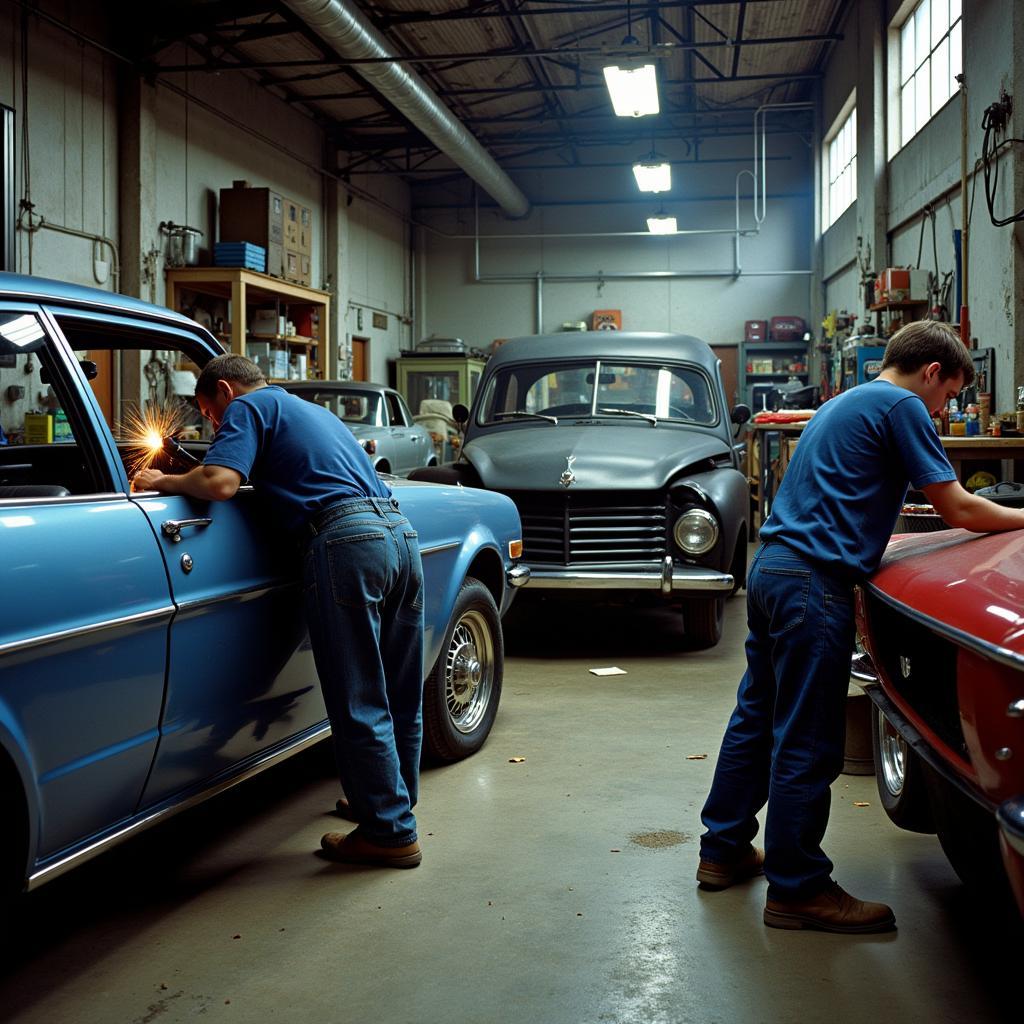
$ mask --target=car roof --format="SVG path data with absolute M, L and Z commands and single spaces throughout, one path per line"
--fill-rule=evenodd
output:
M 708 344 L 694 336 L 654 332 L 590 331 L 586 332 L 570 332 L 514 338 L 501 345 L 490 359 L 488 367 L 491 372 L 507 363 L 556 359 L 597 358 L 686 361 L 696 363 L 713 373 L 717 358 Z
M 37 276 L 0 272 L 0 298 L 80 307 L 84 309 L 106 308 L 115 312 L 171 322 L 196 334 L 209 342 L 214 340 L 207 330 L 195 321 L 169 308 L 155 305 L 136 298 L 118 293 Z M 215 343 L 216 350 L 220 352 L 221 346 Z
M 394 389 L 384 385 L 369 382 L 337 380 L 305 380 L 303 381 L 291 381 L 281 382 L 281 386 L 288 390 L 317 390 L 321 391 L 338 390 L 358 390 L 376 393 L 394 392 Z

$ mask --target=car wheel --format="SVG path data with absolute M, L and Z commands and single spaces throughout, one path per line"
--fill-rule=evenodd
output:
M 872 743 L 875 774 L 881 804 L 891 821 L 900 828 L 910 831 L 929 834 L 936 831 L 928 800 L 926 784 L 920 759 L 873 702 L 871 708 Z
M 424 749 L 429 760 L 448 764 L 466 757 L 480 749 L 491 730 L 499 704 L 503 677 L 503 637 L 498 609 L 489 590 L 477 579 L 467 578 L 460 589 L 437 661 L 425 682 L 424 697 Z
M 944 853 L 958 876 L 968 886 L 999 902 L 1010 903 L 1013 899 L 999 849 L 998 826 L 993 815 L 978 805 L 968 796 L 925 764 L 925 776 L 928 785 L 929 797 L 938 837 Z
M 685 635 L 696 647 L 707 648 L 717 645 L 722 637 L 725 603 L 725 597 L 715 597 L 702 599 L 690 599 L 683 604 L 683 622 Z
M 374 468 L 377 473 L 390 474 L 392 471 L 390 465 L 387 461 L 382 459 L 375 464 Z

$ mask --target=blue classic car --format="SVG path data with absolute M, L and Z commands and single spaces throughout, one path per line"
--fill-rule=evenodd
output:
M 686 633 L 694 645 L 713 646 L 721 637 L 725 598 L 745 583 L 750 492 L 733 446 L 733 426 L 750 418 L 747 406 L 727 407 L 718 358 L 704 341 L 686 335 L 599 331 L 514 339 L 502 345 L 488 363 L 471 412 L 457 406 L 455 418 L 468 421 L 460 459 L 450 465 L 415 471 L 413 477 L 488 488 L 512 496 L 522 516 L 525 560 L 532 572 L 527 592 L 605 594 L 679 604 Z
M 337 415 L 351 431 L 366 451 L 378 472 L 403 476 L 417 468 L 436 465 L 438 461 L 430 432 L 415 422 L 403 397 L 395 389 L 364 381 L 292 381 L 281 384 L 285 389 L 311 402 L 322 405 Z
M 143 828 L 312 744 L 329 732 L 297 592 L 295 543 L 265 518 L 258 492 L 244 486 L 231 501 L 215 503 L 130 490 L 129 478 L 140 459 L 169 457 L 154 451 L 170 428 L 196 433 L 202 424 L 188 397 L 190 379 L 220 348 L 204 329 L 181 315 L 121 296 L 28 277 L 0 273 L 0 406 L 7 441 L 0 448 L 0 883 L 32 887 Z M 513 503 L 500 495 L 394 480 L 394 492 L 419 534 L 425 573 L 425 746 L 434 759 L 453 761 L 482 745 L 494 719 L 502 686 L 503 646 L 500 617 L 527 571 L 517 566 L 521 526 Z M 200 456 L 206 443 L 200 438 L 170 448 Z

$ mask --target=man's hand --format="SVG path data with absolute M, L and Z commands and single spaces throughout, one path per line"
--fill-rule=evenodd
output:
M 165 474 L 153 469 L 142 470 L 133 478 L 133 490 L 155 490 L 168 494 L 184 495 L 203 500 L 225 501 L 234 496 L 243 481 L 241 474 L 231 468 L 203 464 L 182 475 Z

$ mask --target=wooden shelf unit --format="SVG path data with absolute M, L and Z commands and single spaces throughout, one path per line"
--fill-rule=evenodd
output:
M 240 268 L 218 267 L 187 267 L 166 269 L 166 305 L 178 311 L 189 306 L 182 299 L 183 291 L 230 301 L 230 333 L 218 336 L 227 341 L 230 352 L 247 355 L 246 340 L 274 342 L 308 350 L 317 346 L 320 358 L 315 367 L 327 380 L 334 376 L 333 353 L 329 335 L 330 293 L 296 284 L 259 272 Z M 312 306 L 319 310 L 320 337 L 316 339 L 296 336 L 254 335 L 248 331 L 248 311 L 251 306 L 273 304 L 280 307 L 297 306 Z

